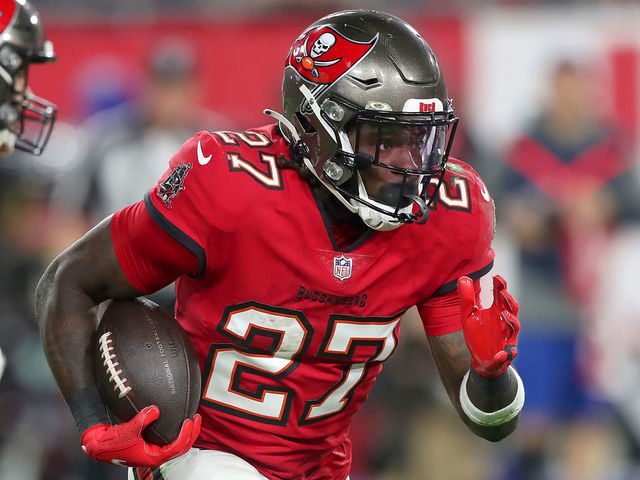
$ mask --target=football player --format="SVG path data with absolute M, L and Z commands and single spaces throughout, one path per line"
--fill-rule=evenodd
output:
M 56 116 L 56 105 L 34 95 L 28 87 L 28 70 L 30 65 L 36 63 L 51 62 L 56 60 L 52 42 L 45 39 L 44 29 L 37 11 L 27 0 L 0 0 L 0 155 L 10 154 L 16 148 L 39 156 L 47 144 Z
M 51 42 L 45 40 L 44 31 L 38 13 L 27 0 L 0 0 L 0 157 L 9 154 L 16 148 L 38 155 L 42 152 L 47 142 L 55 119 L 56 107 L 52 104 L 33 95 L 27 86 L 27 72 L 30 63 L 50 62 L 56 59 Z M 0 379 L 4 371 L 6 357 L 0 348 Z
M 245 131 L 198 132 L 174 155 L 165 174 L 141 201 L 107 218 L 52 262 L 36 289 L 37 316 L 48 361 L 81 433 L 81 447 L 94 459 L 131 466 L 130 478 L 179 480 L 250 479 L 346 480 L 351 464 L 350 423 L 398 342 L 401 318 L 410 306 L 418 307 L 443 384 L 462 420 L 478 435 L 495 442 L 514 431 L 525 398 L 522 382 L 510 363 L 517 353 L 518 307 L 500 276 L 493 277 L 493 305 L 485 310 L 479 306 L 479 278 L 491 270 L 493 259 L 494 204 L 482 181 L 469 165 L 448 156 L 457 121 L 436 56 L 418 32 L 398 17 L 375 11 L 343 11 L 324 17 L 307 28 L 292 45 L 284 66 L 282 114 L 267 110 L 277 123 Z M 127 423 L 111 425 L 93 380 L 91 342 L 96 323 L 88 312 L 100 301 L 130 298 L 156 291 L 176 279 L 176 318 L 190 335 L 200 360 L 203 382 L 199 411 L 170 446 L 146 444 L 140 432 L 160 415 L 152 405 Z

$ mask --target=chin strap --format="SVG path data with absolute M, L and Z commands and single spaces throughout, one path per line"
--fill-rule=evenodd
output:
M 360 208 L 367 213 L 368 220 L 364 221 L 372 228 L 378 230 L 388 230 L 396 228 L 401 225 L 407 223 L 412 223 L 423 224 L 427 222 L 429 214 L 429 210 L 425 201 L 417 195 L 407 194 L 402 195 L 412 200 L 411 204 L 398 210 L 397 219 L 391 216 L 392 211 L 392 207 L 374 200 L 369 196 L 359 171 L 357 173 L 359 196 L 369 203 L 389 213 L 386 214 L 363 204 Z M 418 220 L 419 215 L 412 213 L 414 203 L 417 204 L 422 214 Z
M 412 200 L 420 209 L 420 215 L 416 214 L 409 214 L 408 217 L 411 221 L 406 223 L 426 224 L 429 214 L 429 210 L 426 203 L 423 199 L 416 195 L 408 194 L 404 194 L 404 196 Z M 419 218 L 419 220 L 415 220 L 415 218 Z

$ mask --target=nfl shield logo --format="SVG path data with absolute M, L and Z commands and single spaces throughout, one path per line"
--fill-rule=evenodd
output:
M 333 273 L 335 277 L 342 281 L 351 277 L 352 271 L 352 258 L 346 258 L 343 254 L 339 257 L 334 257 L 334 264 Z

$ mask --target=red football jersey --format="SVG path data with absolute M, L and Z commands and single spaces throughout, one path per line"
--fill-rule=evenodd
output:
M 176 318 L 189 333 L 199 357 L 203 374 L 203 391 L 199 411 L 203 419 L 202 432 L 196 446 L 227 451 L 244 458 L 270 479 L 343 480 L 348 474 L 352 458 L 348 430 L 351 419 L 367 397 L 385 359 L 391 355 L 398 343 L 400 318 L 410 306 L 427 304 L 430 298 L 455 290 L 457 279 L 464 274 L 476 279 L 491 269 L 494 253 L 490 246 L 494 227 L 493 202 L 478 175 L 467 165 L 452 158 L 436 204 L 426 225 L 410 224 L 388 232 L 375 232 L 341 252 L 309 187 L 293 170 L 277 168 L 276 158 L 289 155 L 287 146 L 275 125 L 244 132 L 199 132 L 171 159 L 169 169 L 145 199 L 146 210 L 160 227 L 198 258 L 197 271 L 186 271 L 176 282 Z M 129 253 L 125 236 L 137 216 L 115 214 L 112 225 L 117 255 L 128 278 L 143 293 L 158 286 L 132 258 L 145 255 L 144 251 Z M 461 329 L 460 316 L 430 317 L 426 306 L 422 310 L 426 333 L 435 336 Z

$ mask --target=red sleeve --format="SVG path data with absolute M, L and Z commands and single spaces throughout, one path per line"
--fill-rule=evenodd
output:
M 142 293 L 147 294 L 154 292 L 167 285 L 183 274 L 195 274 L 198 270 L 198 258 L 162 229 L 152 218 L 145 207 L 144 202 L 140 202 L 123 209 L 114 214 L 111 221 L 111 234 L 114 247 L 117 258 L 125 275 L 134 288 Z
M 417 306 L 426 334 L 430 336 L 439 336 L 454 332 L 462 329 L 462 325 L 460 315 L 460 301 L 457 292 L 457 288 L 443 295 L 432 297 L 427 301 Z M 476 301 L 479 305 L 480 285 L 479 280 L 475 280 L 474 285 L 476 293 Z
M 218 215 L 225 215 L 226 211 L 220 208 L 222 204 L 219 199 L 221 177 L 218 173 L 225 168 L 228 172 L 227 162 L 212 161 L 204 166 L 195 161 L 202 149 L 216 158 L 226 158 L 226 151 L 222 151 L 211 133 L 202 131 L 187 140 L 176 154 L 170 159 L 168 168 L 156 185 L 145 195 L 145 204 L 154 221 L 189 250 L 198 255 L 203 267 L 206 262 L 205 250 L 213 227 L 220 224 Z
M 495 252 L 491 246 L 496 224 L 494 202 L 484 183 L 472 167 L 460 161 L 452 160 L 452 165 L 448 168 L 442 189 L 445 193 L 449 187 L 452 193 L 456 193 L 466 201 L 443 209 L 452 199 L 437 206 L 437 215 L 430 216 L 429 222 L 433 221 L 432 228 L 437 228 L 446 235 L 439 260 L 444 266 L 441 271 L 442 275 L 438 279 L 438 286 L 434 292 L 424 292 L 431 296 L 441 296 L 457 289 L 457 281 L 462 276 L 467 276 L 475 281 L 489 272 L 493 266 Z

